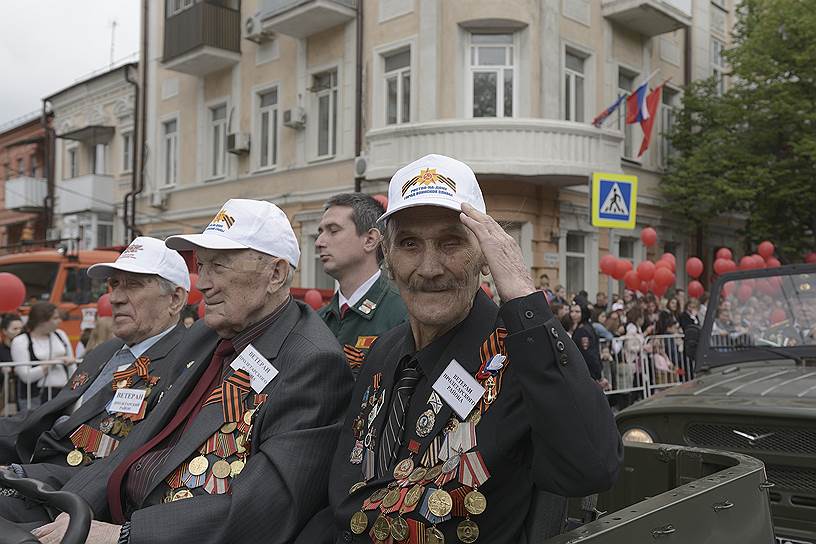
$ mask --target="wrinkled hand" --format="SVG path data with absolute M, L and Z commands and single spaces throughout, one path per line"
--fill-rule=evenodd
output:
M 44 525 L 30 532 L 44 544 L 57 544 L 61 542 L 67 529 L 70 519 L 67 514 L 63 513 L 56 518 L 54 522 Z M 89 533 L 85 541 L 88 544 L 117 544 L 121 530 L 121 526 L 92 520 Z
M 462 212 L 459 220 L 474 233 L 480 245 L 495 283 L 496 289 L 502 301 L 506 302 L 513 299 L 526 296 L 536 291 L 528 269 L 523 260 L 521 249 L 512 237 L 504 231 L 498 223 L 490 216 L 480 212 L 468 204 L 462 204 Z

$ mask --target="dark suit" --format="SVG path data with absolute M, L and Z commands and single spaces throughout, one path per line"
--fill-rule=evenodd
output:
M 178 467 L 183 466 L 224 423 L 221 405 L 216 403 L 204 406 L 152 477 L 147 498 L 139 505 L 128 504 L 126 512 L 131 512 L 130 543 L 227 542 L 290 542 L 305 523 L 326 501 L 329 466 L 336 442 L 343 408 L 347 405 L 352 385 L 352 378 L 336 340 L 314 311 L 298 301 L 291 301 L 275 322 L 251 344 L 280 372 L 262 391 L 269 396 L 257 411 L 251 433 L 250 455 L 242 472 L 231 479 L 230 494 L 197 494 L 192 498 L 164 504 L 160 503 L 167 488 L 165 481 Z M 218 337 L 202 323 L 194 325 L 180 349 L 182 359 L 196 362 L 181 376 L 153 413 L 110 458 L 81 472 L 64 486 L 64 490 L 77 493 L 88 501 L 99 520 L 110 520 L 107 487 L 109 478 L 119 464 L 164 428 L 193 389 L 212 358 Z
M 443 436 L 446 423 L 457 414 L 443 401 L 429 435 L 422 437 L 418 430 L 418 415 L 428 409 L 432 386 L 453 358 L 473 377 L 481 367 L 480 347 L 497 327 L 505 327 L 508 334 L 505 340 L 507 359 L 502 370 L 498 396 L 476 422 L 476 452 L 480 452 L 490 476 L 478 489 L 487 499 L 487 510 L 470 518 L 480 526 L 479 543 L 518 543 L 534 489 L 542 489 L 566 496 L 584 496 L 610 487 L 615 480 L 622 457 L 622 447 L 609 406 L 600 388 L 590 377 L 583 358 L 547 305 L 544 295 L 539 292 L 504 304 L 500 310 L 479 290 L 469 316 L 454 329 L 415 354 L 423 373 L 406 410 L 404 440 L 396 461 L 408 458 L 410 441 L 418 442 L 414 463 L 419 466 L 437 436 Z M 383 437 L 394 388 L 396 366 L 415 351 L 410 325 L 406 323 L 385 334 L 375 343 L 358 378 L 332 465 L 330 484 L 330 507 L 316 516 L 300 536 L 298 543 L 345 542 L 371 542 L 369 534 L 380 511 L 376 508 L 365 511 L 369 523 L 361 535 L 351 534 L 350 520 L 369 496 L 396 480 L 389 470 L 384 477 L 375 476 L 353 493 L 348 492 L 355 483 L 364 481 L 364 463 L 353 464 L 350 455 L 356 444 L 353 428 L 367 391 L 370 395 L 380 372 L 385 401 L 369 428 L 375 437 Z M 464 518 L 460 513 L 437 525 L 448 543 L 457 542 L 457 526 Z M 402 517 L 430 525 L 418 508 Z M 455 478 L 441 487 L 448 492 L 464 486 Z M 427 486 L 420 504 L 429 494 Z M 426 467 L 438 466 L 433 460 Z M 393 520 L 396 513 L 386 513 Z

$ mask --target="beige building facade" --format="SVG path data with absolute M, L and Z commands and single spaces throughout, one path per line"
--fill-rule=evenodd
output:
M 686 81 L 724 72 L 719 54 L 733 20 L 732 0 L 267 0 L 223 1 L 168 0 L 148 3 L 146 64 L 147 96 L 145 190 L 137 201 L 137 224 L 142 233 L 158 236 L 201 230 L 229 197 L 267 199 L 283 207 L 300 238 L 303 255 L 296 286 L 332 287 L 315 256 L 313 245 L 324 200 L 336 193 L 354 190 L 356 177 L 364 192 L 385 193 L 389 177 L 403 165 L 427 153 L 442 153 L 469 163 L 481 181 L 490 213 L 517 239 L 534 274 L 548 273 L 552 285 L 563 282 L 571 292 L 606 290 L 606 282 L 598 273 L 598 259 L 608 251 L 639 261 L 646 255 L 638 237 L 640 229 L 650 224 L 661 234 L 661 250 L 672 250 L 680 262 L 691 253 L 690 239 L 671 218 L 683 211 L 664 209 L 658 185 L 670 148 L 660 132 L 668 127 Z M 638 222 L 634 231 L 598 229 L 590 224 L 588 181 L 594 171 L 633 174 L 639 177 Z M 590 121 L 621 94 L 631 92 L 651 75 L 651 87 L 667 81 L 650 149 L 637 159 L 642 130 L 636 125 L 625 126 L 616 112 L 598 129 Z M 733 234 L 727 226 L 706 240 L 713 247 L 727 242 Z

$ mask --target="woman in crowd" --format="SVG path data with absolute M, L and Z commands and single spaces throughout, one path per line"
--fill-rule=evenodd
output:
M 11 313 L 4 314 L 0 320 L 0 362 L 12 362 L 12 358 L 10 348 L 11 341 L 22 331 L 24 326 L 21 318 L 18 314 Z M 3 411 L 1 415 L 9 415 L 6 409 L 7 406 L 14 403 L 16 398 L 15 382 L 14 377 L 10 367 L 2 367 L 2 373 L 3 379 L 9 381 L 9 387 L 0 391 L 0 396 L 4 395 L 4 391 L 8 391 L 8 398 L 2 398 Z
M 569 307 L 569 314 L 562 320 L 562 324 L 570 335 L 584 358 L 592 377 L 603 387 L 608 387 L 608 381 L 603 376 L 603 370 L 600 353 L 599 341 L 590 320 L 591 312 L 590 307 L 573 304 Z
M 681 313 L 681 308 L 680 303 L 678 298 L 672 297 L 667 301 L 666 309 L 671 313 L 675 320 L 679 320 Z
M 56 305 L 46 302 L 39 302 L 32 305 L 25 332 L 18 335 L 11 343 L 11 352 L 13 361 L 19 363 L 30 363 L 36 361 L 61 361 L 67 365 L 38 365 L 28 364 L 15 367 L 15 372 L 18 378 L 18 408 L 35 407 L 56 395 L 59 390 L 67 384 L 68 377 L 75 369 L 75 364 L 67 364 L 73 362 L 73 353 L 66 333 L 58 328 L 62 320 Z M 29 387 L 31 394 L 29 398 Z
M 697 299 L 691 298 L 686 304 L 683 313 L 678 317 L 679 324 L 684 334 L 691 325 L 699 327 L 702 325 L 699 314 L 699 303 Z

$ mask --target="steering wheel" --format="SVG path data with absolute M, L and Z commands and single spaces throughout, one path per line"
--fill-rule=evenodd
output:
M 62 542 L 64 544 L 83 544 L 89 532 L 92 516 L 90 506 L 79 496 L 68 492 L 56 491 L 40 481 L 27 478 L 20 478 L 12 471 L 8 469 L 0 469 L 0 486 L 16 490 L 20 494 L 30 499 L 47 505 L 70 515 L 70 521 Z M 30 533 L 15 524 L 0 517 L 0 544 L 35 544 L 40 541 Z

